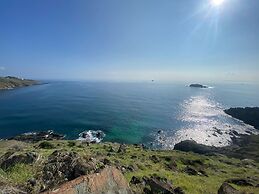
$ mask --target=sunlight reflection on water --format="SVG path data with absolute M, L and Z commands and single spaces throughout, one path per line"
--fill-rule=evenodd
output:
M 215 146 L 219 147 L 229 145 L 231 142 L 231 137 L 234 135 L 233 130 L 240 134 L 257 133 L 256 129 L 251 126 L 247 125 L 240 121 L 231 117 L 223 112 L 224 108 L 221 104 L 208 97 L 210 96 L 197 96 L 193 96 L 186 100 L 181 104 L 181 110 L 177 119 L 184 123 L 182 128 L 181 128 L 174 133 L 168 132 L 163 132 L 156 139 L 159 144 L 164 148 L 168 149 L 172 149 L 176 143 L 185 140 L 192 140 L 206 145 Z

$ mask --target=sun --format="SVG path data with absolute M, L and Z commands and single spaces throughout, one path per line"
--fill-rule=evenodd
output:
M 225 0 L 211 0 L 212 5 L 215 6 L 219 6 L 223 4 Z

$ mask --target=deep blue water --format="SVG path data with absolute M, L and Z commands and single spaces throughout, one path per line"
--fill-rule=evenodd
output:
M 184 139 L 193 139 L 199 142 L 211 145 L 224 145 L 229 143 L 230 138 L 226 135 L 229 130 L 236 130 L 243 133 L 247 129 L 253 131 L 250 127 L 226 115 L 223 110 L 230 107 L 259 106 L 259 85 L 239 84 L 213 85 L 213 88 L 203 89 L 187 87 L 183 84 L 139 83 L 112 83 L 90 82 L 56 82 L 58 81 L 47 84 L 34 86 L 5 91 L 0 91 L 0 138 L 5 138 L 26 132 L 52 129 L 56 132 L 65 134 L 68 139 L 77 139 L 80 132 L 87 130 L 102 130 L 106 135 L 104 141 L 109 141 L 129 143 L 152 143 L 166 147 L 172 147 L 174 143 Z M 217 138 L 214 134 L 216 127 L 223 131 L 223 135 L 217 134 Z M 161 129 L 163 132 L 159 137 L 157 131 Z

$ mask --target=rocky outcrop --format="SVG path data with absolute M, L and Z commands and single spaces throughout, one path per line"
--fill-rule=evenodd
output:
M 26 164 L 30 164 L 34 162 L 38 159 L 39 155 L 37 153 L 31 152 L 19 154 L 17 154 L 14 152 L 8 152 L 1 156 L 0 161 L 0 167 L 5 170 L 17 164 L 21 163 Z
M 89 161 L 84 161 L 77 153 L 73 152 L 59 151 L 54 151 L 49 157 L 43 168 L 43 181 L 46 187 L 47 188 L 51 188 L 65 182 L 65 181 L 69 181 L 74 179 L 82 175 L 85 175 L 95 170 L 96 166 L 95 164 Z
M 177 143 L 174 147 L 175 150 L 183 151 L 188 152 L 190 151 L 195 153 L 204 154 L 210 153 L 217 152 L 216 148 L 210 146 L 202 145 L 204 144 L 199 144 L 196 142 L 192 140 L 187 140 L 183 141 L 179 143 Z
M 237 190 L 227 183 L 223 183 L 219 189 L 218 192 L 218 194 L 244 194 L 244 193 Z
M 153 176 L 149 178 L 145 177 L 143 177 L 145 184 L 149 186 L 151 190 L 146 189 L 144 192 L 147 193 L 156 194 L 156 193 L 173 194 L 184 194 L 184 190 L 179 187 L 174 188 L 171 182 L 166 179 L 167 178 L 162 178 L 158 176 Z
M 39 84 L 39 82 L 34 80 L 24 79 L 11 76 L 8 76 L 4 77 L 0 77 L 0 90 L 3 89 L 13 89 L 13 88 L 29 86 Z
M 223 111 L 225 112 L 225 113 L 230 115 L 235 118 L 241 120 L 245 123 L 253 126 L 257 129 L 259 129 L 259 107 L 247 107 L 245 108 L 231 108 Z
M 33 143 L 45 140 L 59 140 L 64 139 L 64 135 L 58 134 L 53 132 L 53 131 L 50 130 L 48 131 L 34 132 L 21 134 L 11 138 L 8 139 L 11 140 L 15 140 L 24 142 Z
M 68 182 L 62 185 L 57 189 L 53 191 L 48 191 L 43 194 L 99 194 L 103 193 L 114 194 L 132 194 L 132 192 L 126 180 L 122 174 L 119 170 L 113 167 L 107 167 L 98 173 L 93 174 L 79 177 L 76 179 Z

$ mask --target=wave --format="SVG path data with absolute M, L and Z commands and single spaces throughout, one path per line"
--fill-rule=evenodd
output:
M 103 139 L 105 137 L 105 133 L 103 131 L 99 130 L 96 131 L 90 130 L 86 131 L 84 131 L 79 134 L 79 138 L 76 140 L 91 142 L 100 143 Z

